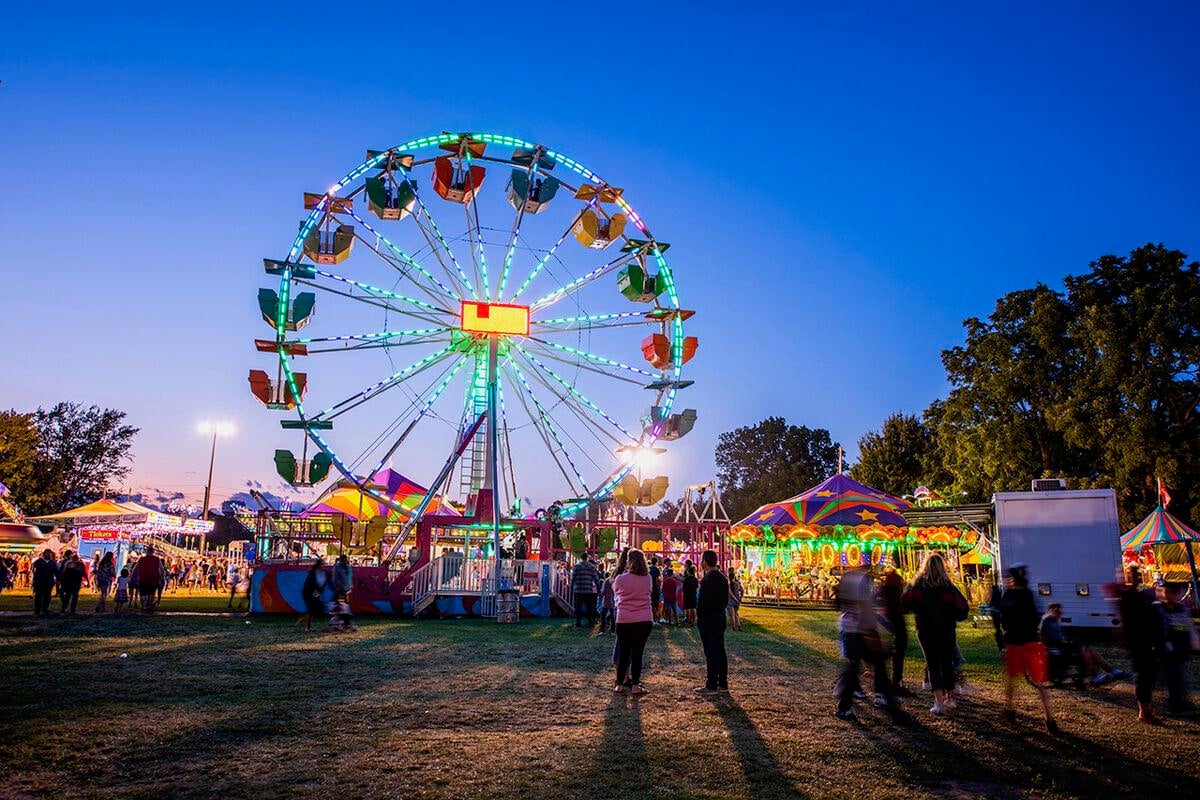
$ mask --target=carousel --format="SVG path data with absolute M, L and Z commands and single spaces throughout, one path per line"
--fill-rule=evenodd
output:
M 1195 543 L 1200 541 L 1200 534 L 1165 509 L 1170 496 L 1159 490 L 1165 502 L 1158 506 L 1145 518 L 1120 538 L 1126 566 L 1139 566 L 1149 574 L 1159 575 L 1164 582 L 1191 583 L 1193 597 L 1200 598 L 1200 582 L 1198 578 L 1193 548 Z
M 913 575 L 928 551 L 941 552 L 957 582 L 967 584 L 978 567 L 991 561 L 977 530 L 967 525 L 911 526 L 903 514 L 912 507 L 909 502 L 860 483 L 840 473 L 799 495 L 760 507 L 731 528 L 730 538 L 735 550 L 735 559 L 746 575 L 747 597 L 773 601 L 831 601 L 844 571 L 862 567 L 878 569 L 893 565 L 904 577 Z

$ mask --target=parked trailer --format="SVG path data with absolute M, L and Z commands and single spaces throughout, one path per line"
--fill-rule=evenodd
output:
M 1120 537 L 1115 496 L 1112 489 L 996 493 L 994 497 L 996 529 L 1001 565 L 1005 568 L 1020 563 L 1027 565 L 1030 586 L 1043 610 L 1051 602 L 1061 603 L 1063 610 L 1063 624 L 1078 628 L 1112 628 L 1120 624 L 1115 604 L 1102 589 L 1116 579 L 1121 565 Z

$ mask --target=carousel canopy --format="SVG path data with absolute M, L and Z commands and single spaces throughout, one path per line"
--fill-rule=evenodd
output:
M 907 527 L 907 523 L 901 512 L 909 508 L 909 504 L 905 501 L 855 481 L 843 474 L 836 474 L 817 486 L 791 498 L 762 506 L 736 525 L 757 527 L 801 524 L 811 526 L 860 525 Z
M 340 513 L 356 521 L 370 520 L 379 515 L 398 516 L 398 512 L 385 506 L 353 485 L 343 485 L 339 482 L 330 487 L 311 505 L 305 510 L 304 514 Z M 375 473 L 370 482 L 372 490 L 407 510 L 411 510 L 417 507 L 428 490 L 395 470 L 385 468 Z M 450 506 L 442 503 L 440 496 L 434 496 L 426 512 L 447 515 L 458 515 Z
M 1136 549 L 1146 545 L 1192 542 L 1200 541 L 1200 535 L 1168 512 L 1160 505 L 1137 525 L 1121 537 L 1122 547 L 1126 549 Z

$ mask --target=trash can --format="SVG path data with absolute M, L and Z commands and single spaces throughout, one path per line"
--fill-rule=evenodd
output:
M 518 590 L 510 588 L 498 590 L 496 600 L 496 609 L 497 623 L 515 623 L 519 620 L 520 600 L 520 594 Z

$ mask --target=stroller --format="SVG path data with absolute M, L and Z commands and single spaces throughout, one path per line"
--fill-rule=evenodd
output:
M 346 598 L 340 597 L 328 603 L 327 610 L 329 617 L 327 625 L 330 631 L 340 632 L 357 630 L 351 608 Z

